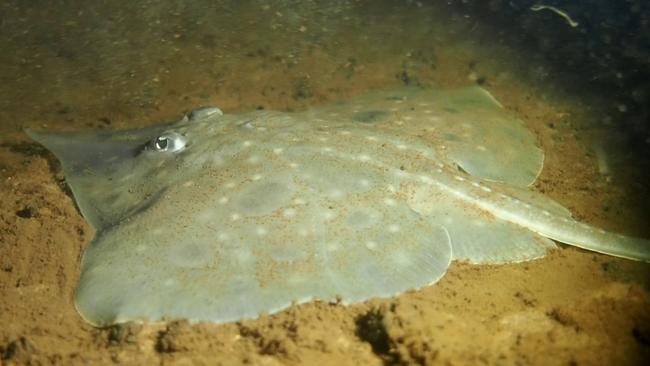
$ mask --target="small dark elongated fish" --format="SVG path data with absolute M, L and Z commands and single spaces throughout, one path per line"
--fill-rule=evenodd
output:
M 139 129 L 90 133 L 52 133 L 28 131 L 29 135 L 52 151 L 61 160 L 65 174 L 82 214 L 98 232 L 84 253 L 76 300 L 77 309 L 88 322 L 98 326 L 127 321 L 186 318 L 192 321 L 228 322 L 279 311 L 293 304 L 315 300 L 357 302 L 374 297 L 387 297 L 435 283 L 444 275 L 452 259 L 480 264 L 518 262 L 543 257 L 556 241 L 602 253 L 646 262 L 650 261 L 650 241 L 615 234 L 574 221 L 567 209 L 526 187 L 535 181 L 543 166 L 543 152 L 536 146 L 534 136 L 517 120 L 508 115 L 488 92 L 476 86 L 444 91 L 409 89 L 374 93 L 348 101 L 295 113 L 261 111 L 228 115 L 215 108 L 198 109 L 178 122 Z

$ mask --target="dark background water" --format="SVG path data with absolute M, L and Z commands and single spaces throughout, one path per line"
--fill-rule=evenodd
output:
M 650 2 L 635 0 L 610 1 L 604 0 L 571 1 L 559 0 L 522 0 L 518 1 L 496 0 L 483 1 L 451 0 L 449 4 L 458 16 L 468 15 L 485 24 L 489 24 L 500 37 L 499 42 L 515 47 L 543 60 L 548 69 L 540 71 L 562 80 L 564 87 L 575 93 L 595 93 L 608 96 L 612 102 L 609 108 L 615 119 L 640 140 L 636 143 L 648 143 L 648 121 L 650 117 Z M 529 8 L 536 4 L 552 5 L 567 13 L 578 25 L 572 28 L 564 18 L 549 10 L 534 12 Z M 605 117 L 611 122 L 612 116 Z

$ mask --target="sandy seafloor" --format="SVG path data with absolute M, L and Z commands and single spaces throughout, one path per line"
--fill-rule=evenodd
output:
M 498 32 L 471 17 L 451 15 L 442 1 L 431 5 L 410 2 L 334 1 L 319 5 L 309 2 L 249 1 L 237 6 L 208 1 L 186 2 L 99 2 L 77 6 L 36 1 L 30 5 L 2 4 L 2 49 L 0 61 L 0 364 L 175 364 L 186 365 L 409 364 L 626 365 L 641 364 L 650 358 L 650 266 L 563 246 L 542 260 L 494 267 L 454 263 L 438 284 L 393 298 L 374 300 L 351 306 L 322 303 L 304 304 L 260 319 L 220 325 L 173 321 L 163 324 L 127 324 L 98 330 L 85 323 L 75 311 L 73 299 L 81 255 L 94 233 L 76 209 L 55 158 L 24 135 L 23 127 L 63 130 L 126 128 L 173 120 L 199 105 L 218 105 L 228 114 L 255 109 L 298 110 L 378 89 L 389 89 L 407 84 L 439 88 L 480 82 L 533 130 L 546 154 L 545 168 L 533 188 L 561 202 L 581 220 L 600 227 L 637 236 L 650 237 L 647 211 L 648 189 L 641 172 L 649 167 L 645 159 L 619 148 L 627 144 L 616 123 L 619 116 L 603 108 L 612 102 L 592 90 L 575 93 L 535 55 L 500 44 Z

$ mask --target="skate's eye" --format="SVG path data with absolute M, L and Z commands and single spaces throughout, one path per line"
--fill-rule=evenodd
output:
M 161 135 L 153 139 L 148 143 L 147 148 L 150 150 L 160 152 L 176 152 L 184 149 L 187 143 L 187 139 L 183 136 L 177 133 L 173 132 L 169 132 Z

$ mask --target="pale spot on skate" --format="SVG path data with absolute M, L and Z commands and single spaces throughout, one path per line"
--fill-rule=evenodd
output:
M 306 204 L 306 201 L 303 199 L 301 198 L 297 198 L 293 200 L 293 203 L 297 205 L 302 205 Z
M 395 206 L 397 203 L 394 199 L 390 198 L 386 198 L 385 197 L 384 202 L 387 206 Z

